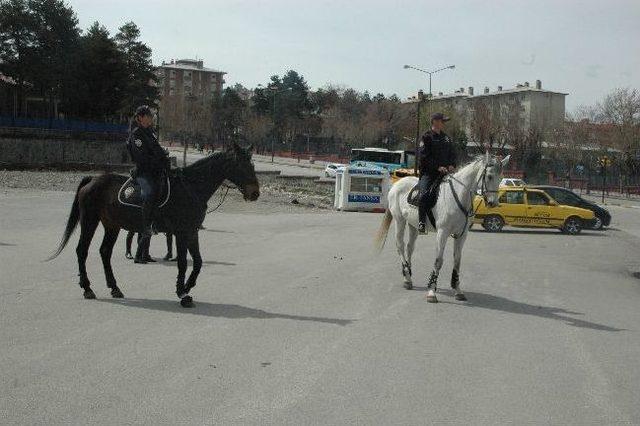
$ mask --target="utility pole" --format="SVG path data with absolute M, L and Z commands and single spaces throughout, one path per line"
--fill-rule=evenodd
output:
M 417 112 L 417 132 L 414 147 L 415 162 L 414 167 L 414 173 L 417 174 L 418 170 L 418 154 L 420 135 L 420 113 L 423 95 L 422 91 L 418 91 Z M 429 95 L 428 93 L 429 110 L 430 112 L 432 93 L 432 75 L 447 69 L 455 69 L 455 65 L 451 65 L 432 71 L 428 71 L 409 65 L 404 65 L 403 68 L 406 69 L 412 69 L 429 75 Z
M 266 87 L 265 89 L 260 83 L 257 87 L 268 90 L 272 92 L 272 112 L 273 132 L 271 144 L 271 162 L 274 163 L 274 156 L 276 133 L 276 126 L 275 128 L 276 120 L 276 98 L 277 94 L 287 91 L 291 91 L 293 89 L 289 87 L 284 89 L 278 90 L 274 88 Z
M 418 93 L 417 108 L 416 136 L 414 144 L 414 174 L 417 175 L 418 173 L 418 155 L 419 143 L 421 134 L 420 130 L 421 108 L 422 101 L 423 97 L 423 93 L 421 89 Z
M 273 164 L 274 160 L 274 153 L 276 134 L 276 96 L 278 92 L 277 91 L 273 91 L 273 101 L 272 114 L 273 130 L 271 148 L 271 161 Z

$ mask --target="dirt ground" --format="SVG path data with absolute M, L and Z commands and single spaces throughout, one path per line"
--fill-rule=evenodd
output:
M 214 211 L 229 213 L 261 213 L 265 214 L 280 213 L 307 213 L 330 212 L 332 199 L 325 193 L 312 191 L 307 188 L 301 188 L 297 185 L 276 182 L 268 177 L 260 176 L 261 186 L 261 195 L 258 201 L 252 203 L 244 201 L 238 190 L 230 189 L 221 206 Z M 100 174 L 99 173 L 83 172 L 66 172 L 46 170 L 38 171 L 14 171 L 0 170 L 0 193 L 4 193 L 48 191 L 74 191 L 83 176 Z M 215 209 L 220 203 L 225 190 L 221 188 L 209 201 L 209 209 Z

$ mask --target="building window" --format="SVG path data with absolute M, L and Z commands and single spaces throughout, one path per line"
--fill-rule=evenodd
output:
M 171 79 L 175 79 L 176 73 L 176 71 L 174 70 L 170 70 L 170 77 Z
M 169 95 L 172 96 L 175 94 L 175 90 L 174 88 L 170 88 L 169 91 Z

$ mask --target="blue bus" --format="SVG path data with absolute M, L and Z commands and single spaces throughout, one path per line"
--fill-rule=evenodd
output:
M 351 150 L 351 155 L 350 164 L 353 165 L 368 167 L 380 167 L 392 172 L 398 169 L 413 169 L 415 162 L 415 153 L 412 151 L 397 150 L 393 151 L 381 148 L 357 148 Z

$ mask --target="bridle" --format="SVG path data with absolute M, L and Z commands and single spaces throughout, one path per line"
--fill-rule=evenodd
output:
M 475 195 L 467 185 L 450 174 L 446 178 L 449 184 L 454 199 L 459 209 L 465 216 L 465 224 L 462 231 L 458 234 L 452 234 L 452 238 L 459 238 L 467 231 L 469 219 L 473 218 L 479 208 L 481 203 L 478 203 L 474 209 L 473 203 Z M 476 183 L 476 187 L 480 187 L 480 193 L 486 205 L 489 205 L 488 196 L 486 195 L 494 193 L 496 194 L 500 191 L 494 190 L 489 190 L 487 187 L 486 180 L 487 170 L 494 165 L 485 164 L 484 169 L 480 177 Z M 453 185 L 453 181 L 455 181 L 468 191 L 470 198 L 470 206 L 467 208 L 463 205 Z

